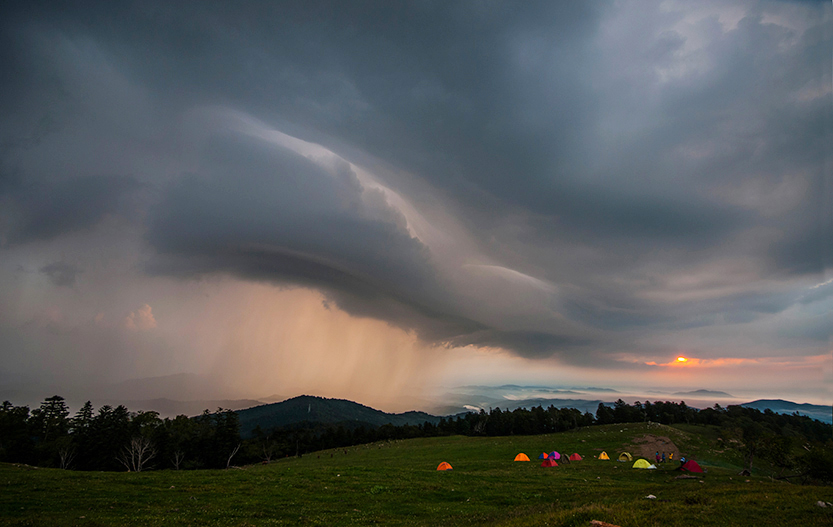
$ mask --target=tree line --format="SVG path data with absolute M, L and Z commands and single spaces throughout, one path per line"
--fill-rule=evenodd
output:
M 162 419 L 156 411 L 131 412 L 124 406 L 102 406 L 96 413 L 88 400 L 72 418 L 63 397 L 57 396 L 47 398 L 38 408 L 31 411 L 26 406 L 16 407 L 6 400 L 0 407 L 0 461 L 17 462 L 46 467 L 70 469 L 110 471 L 119 470 L 140 471 L 150 468 L 223 468 L 228 466 L 241 445 L 238 416 L 234 411 L 220 409 L 212 414 L 206 410 L 201 416 L 190 418 L 183 415 Z
M 704 425 L 716 428 L 723 446 L 736 452 L 749 470 L 759 459 L 779 468 L 784 477 L 795 477 L 796 473 L 816 480 L 833 481 L 833 426 L 798 414 L 788 415 L 737 406 L 697 409 L 680 402 L 636 402 L 631 405 L 620 399 L 611 405 L 600 403 L 595 415 L 572 408 L 541 407 L 523 408 L 508 411 L 496 408 L 441 418 L 437 424 L 375 426 L 358 423 L 327 424 L 304 422 L 267 430 L 256 428 L 251 437 L 242 438 L 237 414 L 231 410 L 206 411 L 195 417 L 160 418 L 158 412 L 131 412 L 124 406 L 103 406 L 96 412 L 89 401 L 72 417 L 63 398 L 56 395 L 45 400 L 39 408 L 17 407 L 6 401 L 0 407 L 0 461 L 25 463 L 39 466 L 84 470 L 123 470 L 227 468 L 233 464 L 249 464 L 324 450 L 383 441 L 449 435 L 485 436 L 534 435 L 566 431 L 596 425 L 641 422 Z

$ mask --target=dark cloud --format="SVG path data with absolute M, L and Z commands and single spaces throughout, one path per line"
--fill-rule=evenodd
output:
M 590 339 L 578 338 L 539 331 L 525 331 L 521 330 L 503 331 L 495 329 L 487 329 L 458 337 L 447 342 L 452 345 L 466 345 L 500 347 L 506 349 L 516 350 L 520 355 L 529 358 L 536 358 L 549 357 L 556 355 L 564 358 L 566 362 L 575 363 L 577 358 L 581 353 L 585 353 L 590 346 L 598 343 Z M 575 352 L 581 350 L 579 354 Z
M 794 341 L 816 341 L 817 345 L 823 346 L 829 342 L 833 336 L 833 327 L 830 316 L 809 316 L 787 328 L 780 329 L 777 333 L 779 337 Z
M 287 249 L 287 256 L 308 254 L 319 255 L 322 262 L 333 262 L 334 268 L 342 267 L 346 272 L 384 278 L 393 283 L 395 278 L 420 284 L 425 280 L 424 268 L 429 257 L 424 248 L 397 225 L 395 212 L 389 209 L 374 210 L 362 200 L 362 187 L 348 166 L 339 166 L 331 173 L 302 156 L 283 147 L 226 137 L 211 143 L 202 171 L 178 180 L 155 211 L 149 238 L 162 254 L 182 252 L 199 254 L 204 248 L 206 254 L 222 253 L 224 247 L 246 248 L 275 247 L 278 260 L 282 249 Z
M 725 13 L 701 14 L 690 5 L 624 7 L 611 2 L 316 2 L 178 3 L 163 2 L 50 4 L 22 3 L 1 8 L 0 65 L 12 74 L 0 80 L 1 137 L 0 197 L 5 205 L 1 226 L 7 243 L 17 246 L 91 229 L 109 214 L 125 214 L 128 199 L 142 189 L 160 189 L 154 205 L 133 216 L 153 252 L 145 268 L 149 273 L 186 277 L 215 273 L 319 289 L 346 311 L 416 329 L 426 340 L 509 348 L 528 358 L 557 353 L 579 357 L 590 347 L 614 350 L 622 332 L 697 328 L 721 321 L 741 324 L 782 313 L 802 297 L 791 285 L 828 272 L 833 262 L 830 150 L 832 138 L 830 5 L 802 4 L 789 12 L 780 4 L 734 5 L 747 11 L 735 24 Z M 204 107 L 236 110 L 291 136 L 322 145 L 343 158 L 331 166 L 292 149 L 229 130 L 188 126 L 188 114 Z M 348 161 L 378 168 L 377 183 L 421 211 L 436 230 L 452 239 L 442 250 L 411 232 L 405 213 L 381 190 L 361 181 Z M 743 268 L 736 283 L 720 274 L 725 265 Z M 60 174 L 38 155 L 74 166 Z M 504 274 L 478 275 L 471 269 L 485 263 Z
M 821 301 L 833 296 L 833 282 L 829 281 L 817 285 L 808 290 L 805 294 L 801 296 L 800 302 L 803 304 L 809 304 Z
M 362 187 L 349 166 L 342 161 L 330 171 L 291 150 L 252 139 L 226 136 L 212 139 L 199 172 L 178 180 L 154 210 L 147 238 L 160 255 L 148 267 L 151 272 L 184 276 L 223 272 L 254 279 L 316 287 L 325 291 L 342 307 L 355 314 L 387 319 L 408 327 L 417 327 L 429 338 L 444 338 L 480 326 L 452 312 L 427 248 L 405 231 L 401 216 Z
M 54 262 L 40 268 L 40 272 L 47 275 L 53 284 L 60 287 L 70 287 L 74 286 L 78 275 L 84 271 L 74 265 L 63 262 Z
M 792 228 L 785 229 L 784 239 L 773 245 L 770 253 L 772 262 L 775 268 L 787 272 L 799 274 L 811 274 L 822 275 L 833 261 L 833 226 L 825 225 L 824 219 L 817 222 L 810 222 L 804 225 L 797 225 Z
M 36 240 L 49 240 L 61 235 L 91 228 L 99 222 L 105 215 L 118 213 L 124 210 L 126 197 L 142 187 L 134 178 L 120 176 L 86 176 L 67 179 L 53 183 L 21 184 L 12 191 L 0 196 L 11 201 L 13 208 L 5 236 L 9 244 L 18 244 Z
M 587 302 L 585 298 L 572 299 L 568 305 L 568 309 L 571 316 L 587 324 L 608 330 L 644 327 L 671 323 L 676 318 L 670 313 L 657 313 L 649 303 L 631 302 L 628 306 L 616 305 L 611 302 Z

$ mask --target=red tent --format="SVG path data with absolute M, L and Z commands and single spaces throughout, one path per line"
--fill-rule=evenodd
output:
M 699 473 L 703 473 L 703 469 L 699 465 L 699 464 L 692 460 L 688 460 L 687 462 L 680 467 L 680 470 L 685 471 Z
M 578 461 L 582 460 L 582 458 L 578 453 L 574 453 L 568 457 L 572 461 Z
M 558 466 L 558 463 L 554 460 L 556 459 L 549 458 L 547 459 L 546 459 L 542 462 L 541 467 L 554 467 Z

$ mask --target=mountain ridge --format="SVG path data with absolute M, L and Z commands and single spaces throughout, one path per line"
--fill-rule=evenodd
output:
M 797 413 L 829 424 L 833 424 L 833 406 L 825 406 L 806 403 L 797 403 L 780 399 L 760 399 L 758 400 L 740 404 L 744 407 L 757 409 L 763 411 L 769 409 L 775 413 L 784 414 L 788 414 Z
M 249 436 L 258 427 L 264 430 L 291 425 L 304 421 L 327 424 L 351 423 L 356 424 L 364 424 L 375 427 L 390 424 L 395 426 L 412 425 L 420 425 L 426 422 L 438 423 L 441 418 L 421 411 L 411 411 L 400 413 L 387 413 L 356 402 L 343 399 L 335 399 L 306 395 L 301 395 L 281 402 L 265 404 L 237 411 L 240 424 L 240 431 L 243 436 Z
M 465 410 L 441 416 L 434 415 L 421 411 L 411 411 L 399 413 L 389 413 L 349 400 L 306 395 L 301 395 L 281 402 L 264 404 L 236 411 L 240 422 L 240 432 L 245 437 L 250 436 L 258 426 L 263 430 L 295 425 L 304 422 L 335 425 L 379 427 L 388 424 L 395 426 L 409 425 L 416 426 L 428 422 L 436 425 L 443 418 L 448 419 L 471 410 Z M 739 405 L 764 411 L 768 409 L 774 412 L 791 414 L 795 412 L 826 423 L 833 422 L 830 407 L 779 400 L 758 400 Z M 582 411 L 594 413 L 599 403 L 613 405 L 598 400 L 592 401 L 569 399 L 526 399 L 502 405 L 508 412 L 521 407 L 527 408 L 540 405 L 545 407 L 550 406 L 576 408 Z

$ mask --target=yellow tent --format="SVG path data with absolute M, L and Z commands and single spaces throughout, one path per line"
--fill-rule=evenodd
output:
M 452 466 L 448 463 L 446 462 L 442 462 L 437 468 L 438 471 L 452 470 Z
M 652 466 L 647 460 L 643 459 L 639 459 L 633 464 L 633 468 L 648 469 L 652 467 Z
M 626 452 L 622 452 L 618 457 L 618 461 L 623 462 L 625 462 L 632 461 L 632 457 L 630 453 Z
M 604 450 L 598 457 L 598 459 L 603 460 L 608 460 L 610 459 L 608 455 Z
M 519 453 L 514 459 L 514 461 L 530 461 L 529 457 L 524 453 Z

